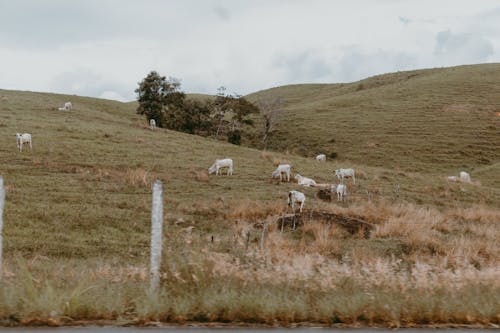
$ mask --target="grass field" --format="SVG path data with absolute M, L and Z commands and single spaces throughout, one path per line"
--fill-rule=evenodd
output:
M 277 131 L 270 145 L 275 149 L 286 150 L 305 156 L 313 156 L 319 153 L 337 153 L 340 160 L 366 165 L 400 169 L 414 172 L 455 174 L 462 169 L 470 170 L 473 174 L 478 169 L 478 176 L 484 176 L 484 182 L 500 187 L 499 145 L 500 139 L 500 63 L 400 72 L 377 76 L 349 84 L 308 84 L 285 86 L 262 91 L 246 96 L 254 101 L 267 96 L 280 96 L 284 102 L 285 110 L 283 121 L 278 122 Z
M 453 112 L 447 118 L 418 103 L 437 99 L 442 90 L 421 91 L 414 102 L 407 100 L 414 113 L 394 136 L 388 134 L 386 122 L 403 113 L 391 107 L 399 88 L 409 93 L 426 85 L 411 80 L 438 80 L 437 76 L 453 76 L 463 68 L 394 74 L 362 81 L 362 90 L 352 85 L 291 86 L 276 89 L 287 92 L 287 114 L 278 136 L 298 123 L 301 108 L 329 101 L 338 107 L 339 98 L 347 98 L 357 111 L 334 119 L 344 135 L 335 134 L 334 148 L 340 157 L 322 164 L 301 155 L 291 136 L 289 151 L 267 152 L 166 130 L 150 131 L 144 119 L 136 116 L 134 104 L 74 96 L 0 90 L 0 175 L 4 176 L 7 192 L 4 219 L 4 279 L 0 286 L 0 324 L 71 324 L 78 320 L 111 320 L 114 324 L 127 323 L 206 321 L 245 322 L 286 325 L 296 322 L 312 322 L 327 325 L 342 323 L 351 325 L 500 324 L 500 248 L 496 245 L 500 229 L 499 147 L 493 140 L 498 137 L 498 118 L 487 118 L 491 110 L 476 112 Z M 315 198 L 316 188 L 300 188 L 307 196 L 306 212 L 323 211 L 360 218 L 377 225 L 370 238 L 348 233 L 338 226 L 312 220 L 295 231 L 281 232 L 272 222 L 286 210 L 286 191 L 299 188 L 295 183 L 278 183 L 269 177 L 278 162 L 291 162 L 293 170 L 322 183 L 334 183 L 333 170 L 339 167 L 355 167 L 358 176 L 355 187 L 349 183 L 349 204 L 327 203 Z M 148 292 L 148 276 L 151 182 L 158 177 L 164 181 L 165 219 L 161 293 L 152 295 Z M 311 129 L 300 128 L 303 136 L 316 136 L 319 148 L 330 115 L 337 114 L 337 109 L 303 114 L 304 119 L 319 119 Z M 374 150 L 355 145 L 370 137 L 359 124 L 358 112 L 363 112 L 380 131 Z M 235 165 L 233 177 L 207 175 L 206 170 L 215 158 L 232 157 Z M 448 148 L 438 147 L 439 137 L 444 146 L 456 139 L 458 148 L 470 139 L 470 154 L 437 158 Z M 14 133 L 27 131 L 33 135 L 33 151 L 17 151 Z M 473 184 L 451 183 L 444 179 L 466 167 L 471 171 Z M 386 114 L 378 107 L 370 111 L 358 98 L 362 93 L 373 102 L 377 88 L 380 92 L 378 106 L 388 104 Z M 494 96 L 492 76 L 469 74 L 470 81 L 484 78 L 484 96 Z M 428 153 L 411 163 L 416 151 L 402 152 L 417 140 Z M 271 222 L 262 251 L 260 223 Z M 75 109 L 70 112 L 57 111 L 57 106 L 70 99 Z M 403 127 L 411 125 L 425 134 L 420 140 Z M 383 164 L 375 151 L 398 162 Z M 433 119 L 438 133 L 432 134 L 425 119 Z M 488 159 L 488 163 L 476 161 L 476 152 Z M 454 95 L 459 103 L 466 99 L 463 93 Z M 497 65 L 485 65 L 493 73 Z M 457 89 L 468 84 L 455 82 Z M 473 136 L 469 132 L 486 128 Z

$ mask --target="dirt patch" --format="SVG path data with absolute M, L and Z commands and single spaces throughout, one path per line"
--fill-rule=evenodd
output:
M 316 222 L 340 225 L 351 234 L 361 234 L 366 238 L 370 238 L 371 232 L 375 229 L 375 225 L 367 221 L 357 218 L 339 214 L 323 211 L 307 211 L 302 213 L 288 214 L 282 215 L 277 218 L 276 221 L 278 228 L 282 230 L 286 227 L 289 227 L 293 229 L 303 225 L 306 223 Z

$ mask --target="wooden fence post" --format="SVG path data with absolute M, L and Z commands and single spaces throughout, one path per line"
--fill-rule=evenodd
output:
M 4 177 L 0 176 L 0 282 L 2 279 L 2 260 L 3 240 L 3 212 L 5 200 L 5 191 L 3 178 Z
M 162 239 L 163 213 L 163 192 L 162 183 L 160 180 L 156 180 L 153 185 L 152 202 L 151 229 L 151 243 L 150 266 L 150 288 L 153 293 L 159 290 L 160 280 L 160 269 L 161 261 Z
M 265 246 L 265 239 L 268 223 L 269 222 L 265 221 L 263 227 L 262 233 L 261 236 L 261 250 L 264 254 Z

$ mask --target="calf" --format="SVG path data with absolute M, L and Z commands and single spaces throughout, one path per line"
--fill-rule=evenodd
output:
M 280 164 L 274 172 L 273 170 L 272 176 L 273 178 L 277 178 L 279 176 L 281 182 L 283 173 L 286 177 L 287 182 L 291 181 L 290 180 L 291 174 L 291 165 L 289 164 Z
M 22 153 L 23 144 L 29 144 L 30 150 L 32 150 L 32 139 L 31 134 L 27 133 L 19 134 L 21 133 L 16 133 L 16 138 L 17 146 Z
M 295 176 L 296 181 L 297 179 L 298 185 L 307 186 L 316 186 L 317 184 L 314 180 L 306 177 L 304 177 L 297 173 Z
M 295 212 L 295 205 L 300 202 L 300 206 L 299 210 L 301 213 L 305 202 L 305 195 L 301 192 L 295 190 L 291 190 L 288 194 L 288 198 L 287 203 L 288 201 L 288 206 L 292 207 L 294 214 Z
M 317 155 L 315 159 L 318 161 L 325 162 L 326 160 L 326 155 L 324 154 L 321 154 Z
M 150 119 L 149 121 L 150 129 L 153 130 L 156 128 L 156 123 L 155 119 Z
M 351 177 L 352 177 L 353 181 L 353 184 L 355 184 L 355 172 L 353 169 L 349 168 L 350 169 L 339 169 L 335 170 L 335 174 L 337 177 L 341 182 L 343 185 L 344 179 L 344 178 Z
M 335 192 L 337 193 L 337 197 L 338 201 L 342 201 L 346 200 L 344 199 L 347 195 L 347 186 L 343 184 L 339 184 L 337 185 L 332 185 L 331 191 L 333 192 L 335 187 Z
M 220 169 L 228 167 L 227 175 L 232 175 L 233 169 L 233 163 L 232 159 L 228 158 L 225 159 L 220 159 L 215 160 L 214 164 L 208 169 L 208 173 L 211 174 L 215 172 L 217 176 L 219 173 Z

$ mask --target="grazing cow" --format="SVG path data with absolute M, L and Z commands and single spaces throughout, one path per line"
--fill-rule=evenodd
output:
M 458 178 L 457 176 L 448 176 L 447 179 L 449 181 L 459 182 L 457 181 L 469 183 L 471 182 L 471 179 L 470 174 L 464 171 L 460 171 Z
M 290 180 L 291 174 L 291 165 L 287 164 L 280 164 L 275 171 L 272 172 L 272 176 L 273 178 L 277 178 L 279 176 L 281 182 L 283 173 L 286 177 L 287 182 L 291 181 Z
M 321 154 L 317 155 L 315 159 L 318 161 L 325 162 L 326 160 L 326 155 L 324 154 Z
M 150 119 L 149 121 L 150 129 L 153 130 L 156 128 L 156 123 L 155 119 Z
M 295 176 L 296 181 L 297 179 L 298 185 L 307 186 L 316 186 L 317 184 L 314 180 L 306 177 L 304 177 L 297 173 Z
M 32 150 L 32 139 L 31 134 L 27 133 L 19 134 L 21 133 L 16 133 L 16 138 L 17 146 L 22 153 L 23 144 L 29 144 L 30 150 Z
M 461 171 L 459 174 L 459 178 L 461 182 L 465 182 L 470 183 L 471 181 L 471 179 L 470 174 L 464 171 Z
M 337 177 L 341 182 L 343 185 L 344 179 L 344 178 L 351 177 L 352 177 L 353 181 L 353 184 L 355 184 L 355 172 L 353 169 L 349 168 L 350 169 L 339 169 L 335 170 L 335 174 Z
M 61 111 L 68 111 L 72 109 L 72 103 L 70 102 L 66 102 L 63 107 L 59 107 L 58 110 Z
M 295 212 L 295 205 L 300 202 L 300 206 L 299 210 L 301 213 L 305 202 L 305 195 L 301 192 L 295 190 L 291 190 L 288 194 L 288 198 L 287 203 L 288 201 L 288 206 L 292 207 L 294 214 Z
M 337 185 L 332 184 L 331 191 L 332 193 L 334 190 L 334 188 L 337 195 L 338 202 L 339 201 L 343 201 L 346 199 L 344 199 L 347 195 L 347 186 L 343 184 L 339 184 Z
M 211 174 L 215 172 L 217 176 L 218 174 L 219 176 L 219 170 L 226 167 L 228 168 L 227 175 L 232 175 L 233 169 L 233 160 L 229 158 L 225 158 L 227 159 L 220 159 L 215 160 L 214 164 L 208 169 L 208 173 Z

